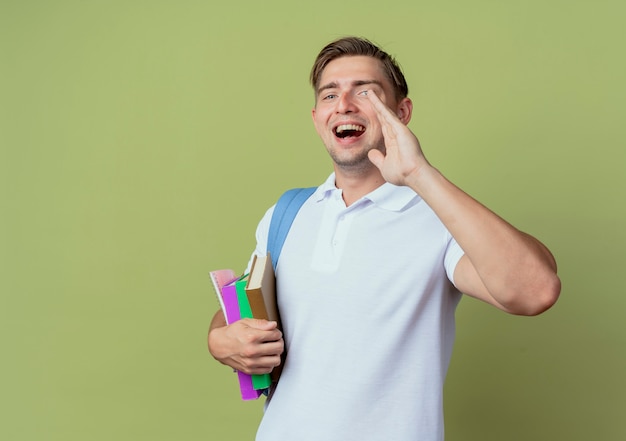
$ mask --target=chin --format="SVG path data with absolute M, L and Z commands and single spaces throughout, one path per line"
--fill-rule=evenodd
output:
M 349 157 L 346 155 L 330 155 L 335 165 L 340 169 L 348 171 L 349 170 L 354 171 L 367 169 L 373 166 L 369 159 L 366 152 L 365 154 L 353 155 Z

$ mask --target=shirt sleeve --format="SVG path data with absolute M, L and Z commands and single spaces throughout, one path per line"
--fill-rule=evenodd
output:
M 444 258 L 444 265 L 448 279 L 454 284 L 454 272 L 456 267 L 458 263 L 461 258 L 465 253 L 453 237 L 450 235 Z
M 256 233 L 255 232 L 256 240 L 256 246 L 254 251 L 251 255 L 247 265 L 245 273 L 249 273 L 252 263 L 254 255 L 261 256 L 265 256 L 267 252 L 267 246 L 269 233 L 269 229 L 273 212 L 274 212 L 275 205 L 268 209 L 262 218 L 257 226 Z

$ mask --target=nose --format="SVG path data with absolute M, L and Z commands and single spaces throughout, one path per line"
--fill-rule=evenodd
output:
M 357 106 L 353 95 L 348 93 L 342 93 L 338 99 L 337 103 L 337 107 L 336 109 L 337 113 L 353 113 L 359 111 Z

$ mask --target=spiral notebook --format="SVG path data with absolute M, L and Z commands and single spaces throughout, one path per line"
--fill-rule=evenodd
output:
M 210 271 L 210 277 L 222 310 L 226 319 L 227 324 L 233 323 L 241 318 L 235 283 L 244 277 L 236 277 L 235 272 L 229 269 Z M 262 390 L 255 390 L 253 385 L 252 376 L 239 371 L 237 371 L 238 379 L 242 400 L 251 400 L 258 399 L 262 393 Z

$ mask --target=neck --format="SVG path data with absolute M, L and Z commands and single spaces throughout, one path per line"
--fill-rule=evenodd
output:
M 335 184 L 337 188 L 341 189 L 345 205 L 349 206 L 385 183 L 385 181 L 380 172 L 374 165 L 367 170 L 347 170 L 340 168 L 335 165 Z

